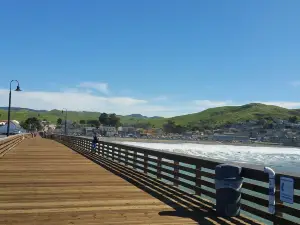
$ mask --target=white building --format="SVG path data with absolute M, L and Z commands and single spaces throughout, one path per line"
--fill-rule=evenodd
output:
M 117 132 L 116 128 L 114 127 L 104 126 L 100 126 L 98 129 L 94 127 L 86 127 L 83 129 L 83 133 L 88 136 L 92 136 L 94 134 L 92 133 L 97 133 L 103 135 L 110 136 L 114 136 Z
M 10 123 L 10 133 L 19 133 L 23 130 L 21 126 L 20 126 L 18 121 L 14 120 L 11 120 Z M 0 134 L 6 134 L 7 132 L 7 120 L 2 120 L 4 121 L 0 121 Z

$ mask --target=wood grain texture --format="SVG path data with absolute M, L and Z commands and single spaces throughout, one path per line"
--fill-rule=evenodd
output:
M 95 224 L 155 224 L 159 225 L 194 224 L 208 225 L 213 224 L 257 224 L 252 221 L 239 218 L 225 219 L 216 217 L 213 210 L 205 204 L 201 205 L 201 201 L 194 200 L 190 202 L 197 210 L 192 210 L 186 205 L 189 200 L 184 199 L 180 202 L 173 192 L 158 185 L 154 186 L 144 177 L 140 179 L 136 175 L 124 170 L 124 176 L 118 176 L 107 168 L 121 172 L 122 168 L 103 159 L 102 163 L 107 166 L 101 166 L 57 142 L 37 137 L 33 139 L 26 139 L 0 159 L 0 224 L 11 225 L 58 225 L 75 224 L 80 225 Z M 140 185 L 133 184 L 129 179 L 135 179 Z M 153 189 L 152 194 L 147 190 Z

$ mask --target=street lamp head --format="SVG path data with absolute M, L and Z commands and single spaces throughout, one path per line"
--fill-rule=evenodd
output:
M 15 91 L 19 91 L 17 92 L 21 91 L 20 86 L 18 85 Z

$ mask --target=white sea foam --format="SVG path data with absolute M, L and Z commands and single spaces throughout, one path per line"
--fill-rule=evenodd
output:
M 127 142 L 121 142 L 124 144 L 162 150 L 191 155 L 205 157 L 213 159 L 223 160 L 233 162 L 252 164 L 266 166 L 271 166 L 277 169 L 277 171 L 290 171 L 297 172 L 300 167 L 300 149 L 296 148 L 274 147 L 259 147 L 245 146 L 223 145 L 208 145 L 204 144 L 184 143 L 180 144 L 160 143 Z

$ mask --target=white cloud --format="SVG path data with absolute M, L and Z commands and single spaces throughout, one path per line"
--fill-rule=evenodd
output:
M 300 87 L 300 80 L 296 81 L 290 82 L 290 86 L 291 85 L 294 87 Z
M 220 107 L 222 106 L 233 105 L 233 102 L 228 100 L 229 101 L 219 101 L 203 100 L 194 100 L 193 102 L 197 107 L 204 108 Z
M 107 83 L 91 82 L 83 82 L 79 84 L 78 87 L 83 88 L 91 89 L 96 90 L 104 94 L 109 94 L 109 90 L 108 85 Z
M 268 105 L 273 105 L 282 107 L 290 109 L 299 108 L 300 106 L 300 102 L 284 102 L 271 101 L 267 102 L 257 102 L 260 103 Z
M 147 116 L 155 116 L 159 115 L 166 116 L 172 116 L 174 112 L 165 106 L 155 105 L 150 104 L 147 100 L 128 97 L 111 97 L 95 95 L 87 92 L 81 92 L 75 89 L 72 89 L 59 92 L 26 91 L 18 92 L 12 92 L 12 106 L 36 109 L 42 109 L 47 110 L 67 108 L 68 110 L 81 111 L 93 111 L 115 113 L 122 115 L 126 115 L 136 113 L 140 113 Z M 8 106 L 8 90 L 0 89 L 0 106 Z

